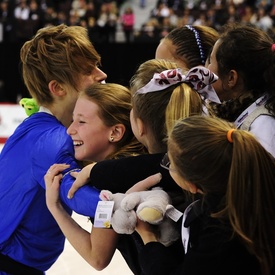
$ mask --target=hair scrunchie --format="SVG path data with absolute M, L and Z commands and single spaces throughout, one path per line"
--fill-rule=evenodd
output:
M 211 84 L 218 80 L 218 76 L 206 68 L 201 66 L 197 66 L 189 70 L 186 75 L 182 74 L 182 70 L 180 68 L 174 69 L 166 70 L 160 73 L 155 73 L 152 79 L 143 87 L 136 91 L 136 94 L 144 94 L 157 91 L 163 90 L 173 85 L 180 83 L 185 83 L 189 85 L 193 89 L 197 91 L 204 99 L 208 99 L 213 102 L 220 103 L 220 100 L 214 89 Z

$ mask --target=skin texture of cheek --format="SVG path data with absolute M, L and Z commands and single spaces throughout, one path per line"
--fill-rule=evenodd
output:
M 101 136 L 101 139 L 96 139 L 91 142 L 90 142 L 75 148 L 75 157 L 79 160 L 91 161 L 91 162 L 104 160 L 111 152 L 111 147 L 109 144 L 108 139 L 105 143 Z
M 177 63 L 178 67 L 184 69 L 188 68 L 187 64 L 184 62 L 183 57 L 181 59 L 176 53 L 176 48 L 170 41 L 166 39 L 167 40 L 163 40 L 158 46 L 155 53 L 155 58 L 158 59 L 163 59 L 171 61 Z
M 180 176 L 177 172 L 173 171 L 169 170 L 171 171 L 169 171 L 171 176 L 173 179 L 177 184 L 179 186 L 184 190 L 189 191 L 188 186 L 186 183 L 186 181 L 181 177 Z
M 131 126 L 133 133 L 138 140 L 139 135 L 138 133 L 138 129 L 135 116 L 134 115 L 133 110 L 131 110 L 130 115 L 130 120 Z
M 221 101 L 225 101 L 229 100 L 233 98 L 233 96 L 232 92 L 228 89 L 227 90 L 221 79 L 219 79 L 214 83 L 212 85 L 216 92 L 218 96 Z

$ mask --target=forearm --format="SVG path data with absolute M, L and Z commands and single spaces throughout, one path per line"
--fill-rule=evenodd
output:
M 158 242 L 158 234 L 154 227 L 150 224 L 146 222 L 142 221 L 139 219 L 137 220 L 136 231 L 140 236 L 145 246 L 147 243 L 154 242 Z
M 145 246 L 147 243 L 154 242 L 158 242 L 157 237 L 154 233 L 146 232 L 148 233 L 144 233 L 141 237 L 144 244 Z
M 116 247 L 116 233 L 113 232 L 113 230 L 103 229 L 98 229 L 94 228 L 91 234 L 78 225 L 68 213 L 64 209 L 61 204 L 57 204 L 49 209 L 59 226 L 65 236 L 74 248 L 81 256 L 85 260 L 93 267 L 98 270 L 101 270 L 107 266 L 112 258 Z
M 159 163 L 162 157 L 162 154 L 150 154 L 146 155 L 143 155 L 112 160 L 107 160 L 96 163 L 90 173 L 90 183 L 97 188 L 101 190 L 109 190 L 113 193 L 124 193 L 135 184 L 140 181 L 141 181 L 150 176 L 160 172 L 160 167 Z M 168 174 L 170 172 L 165 172 Z
M 95 188 L 91 186 L 85 185 L 78 190 L 75 194 L 72 199 L 68 199 L 68 191 L 69 191 L 74 180 L 74 178 L 69 175 L 66 175 L 62 180 L 60 187 L 60 197 L 62 201 L 63 202 L 71 209 L 75 212 L 82 215 L 91 217 L 95 217 L 94 216 L 99 199 L 100 201 L 99 195 L 100 191 Z
M 101 228 L 97 228 L 93 227 L 92 230 L 90 237 L 93 244 L 93 251 L 91 259 L 92 257 L 94 263 L 93 266 L 97 266 L 96 270 L 101 270 L 106 267 L 110 262 L 116 250 L 118 238 L 119 235 L 112 229 Z
M 65 236 L 78 253 L 79 253 L 87 262 L 89 257 L 90 251 L 92 248 L 90 241 L 90 236 L 89 232 L 88 232 L 79 226 L 74 220 L 64 209 L 61 204 L 56 204 L 56 206 L 54 207 L 49 208 L 49 209 L 59 226 Z

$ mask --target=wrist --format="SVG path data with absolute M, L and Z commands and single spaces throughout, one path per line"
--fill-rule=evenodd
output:
M 145 245 L 150 242 L 158 242 L 157 236 L 153 233 L 151 232 L 147 232 L 145 233 L 141 236 L 141 237 L 143 241 L 144 245 Z
M 58 201 L 56 202 L 47 204 L 47 206 L 49 210 L 52 214 L 60 212 L 63 210 L 64 210 L 60 202 Z

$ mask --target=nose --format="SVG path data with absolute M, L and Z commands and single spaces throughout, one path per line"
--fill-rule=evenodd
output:
M 76 131 L 73 126 L 74 123 L 72 122 L 69 127 L 68 126 L 66 133 L 67 131 L 67 134 L 71 136 L 76 133 Z
M 94 69 L 94 70 L 92 74 L 94 75 L 94 80 L 97 82 L 101 82 L 105 80 L 106 80 L 107 76 L 107 74 L 102 71 L 102 70 L 97 67 L 95 68 Z

